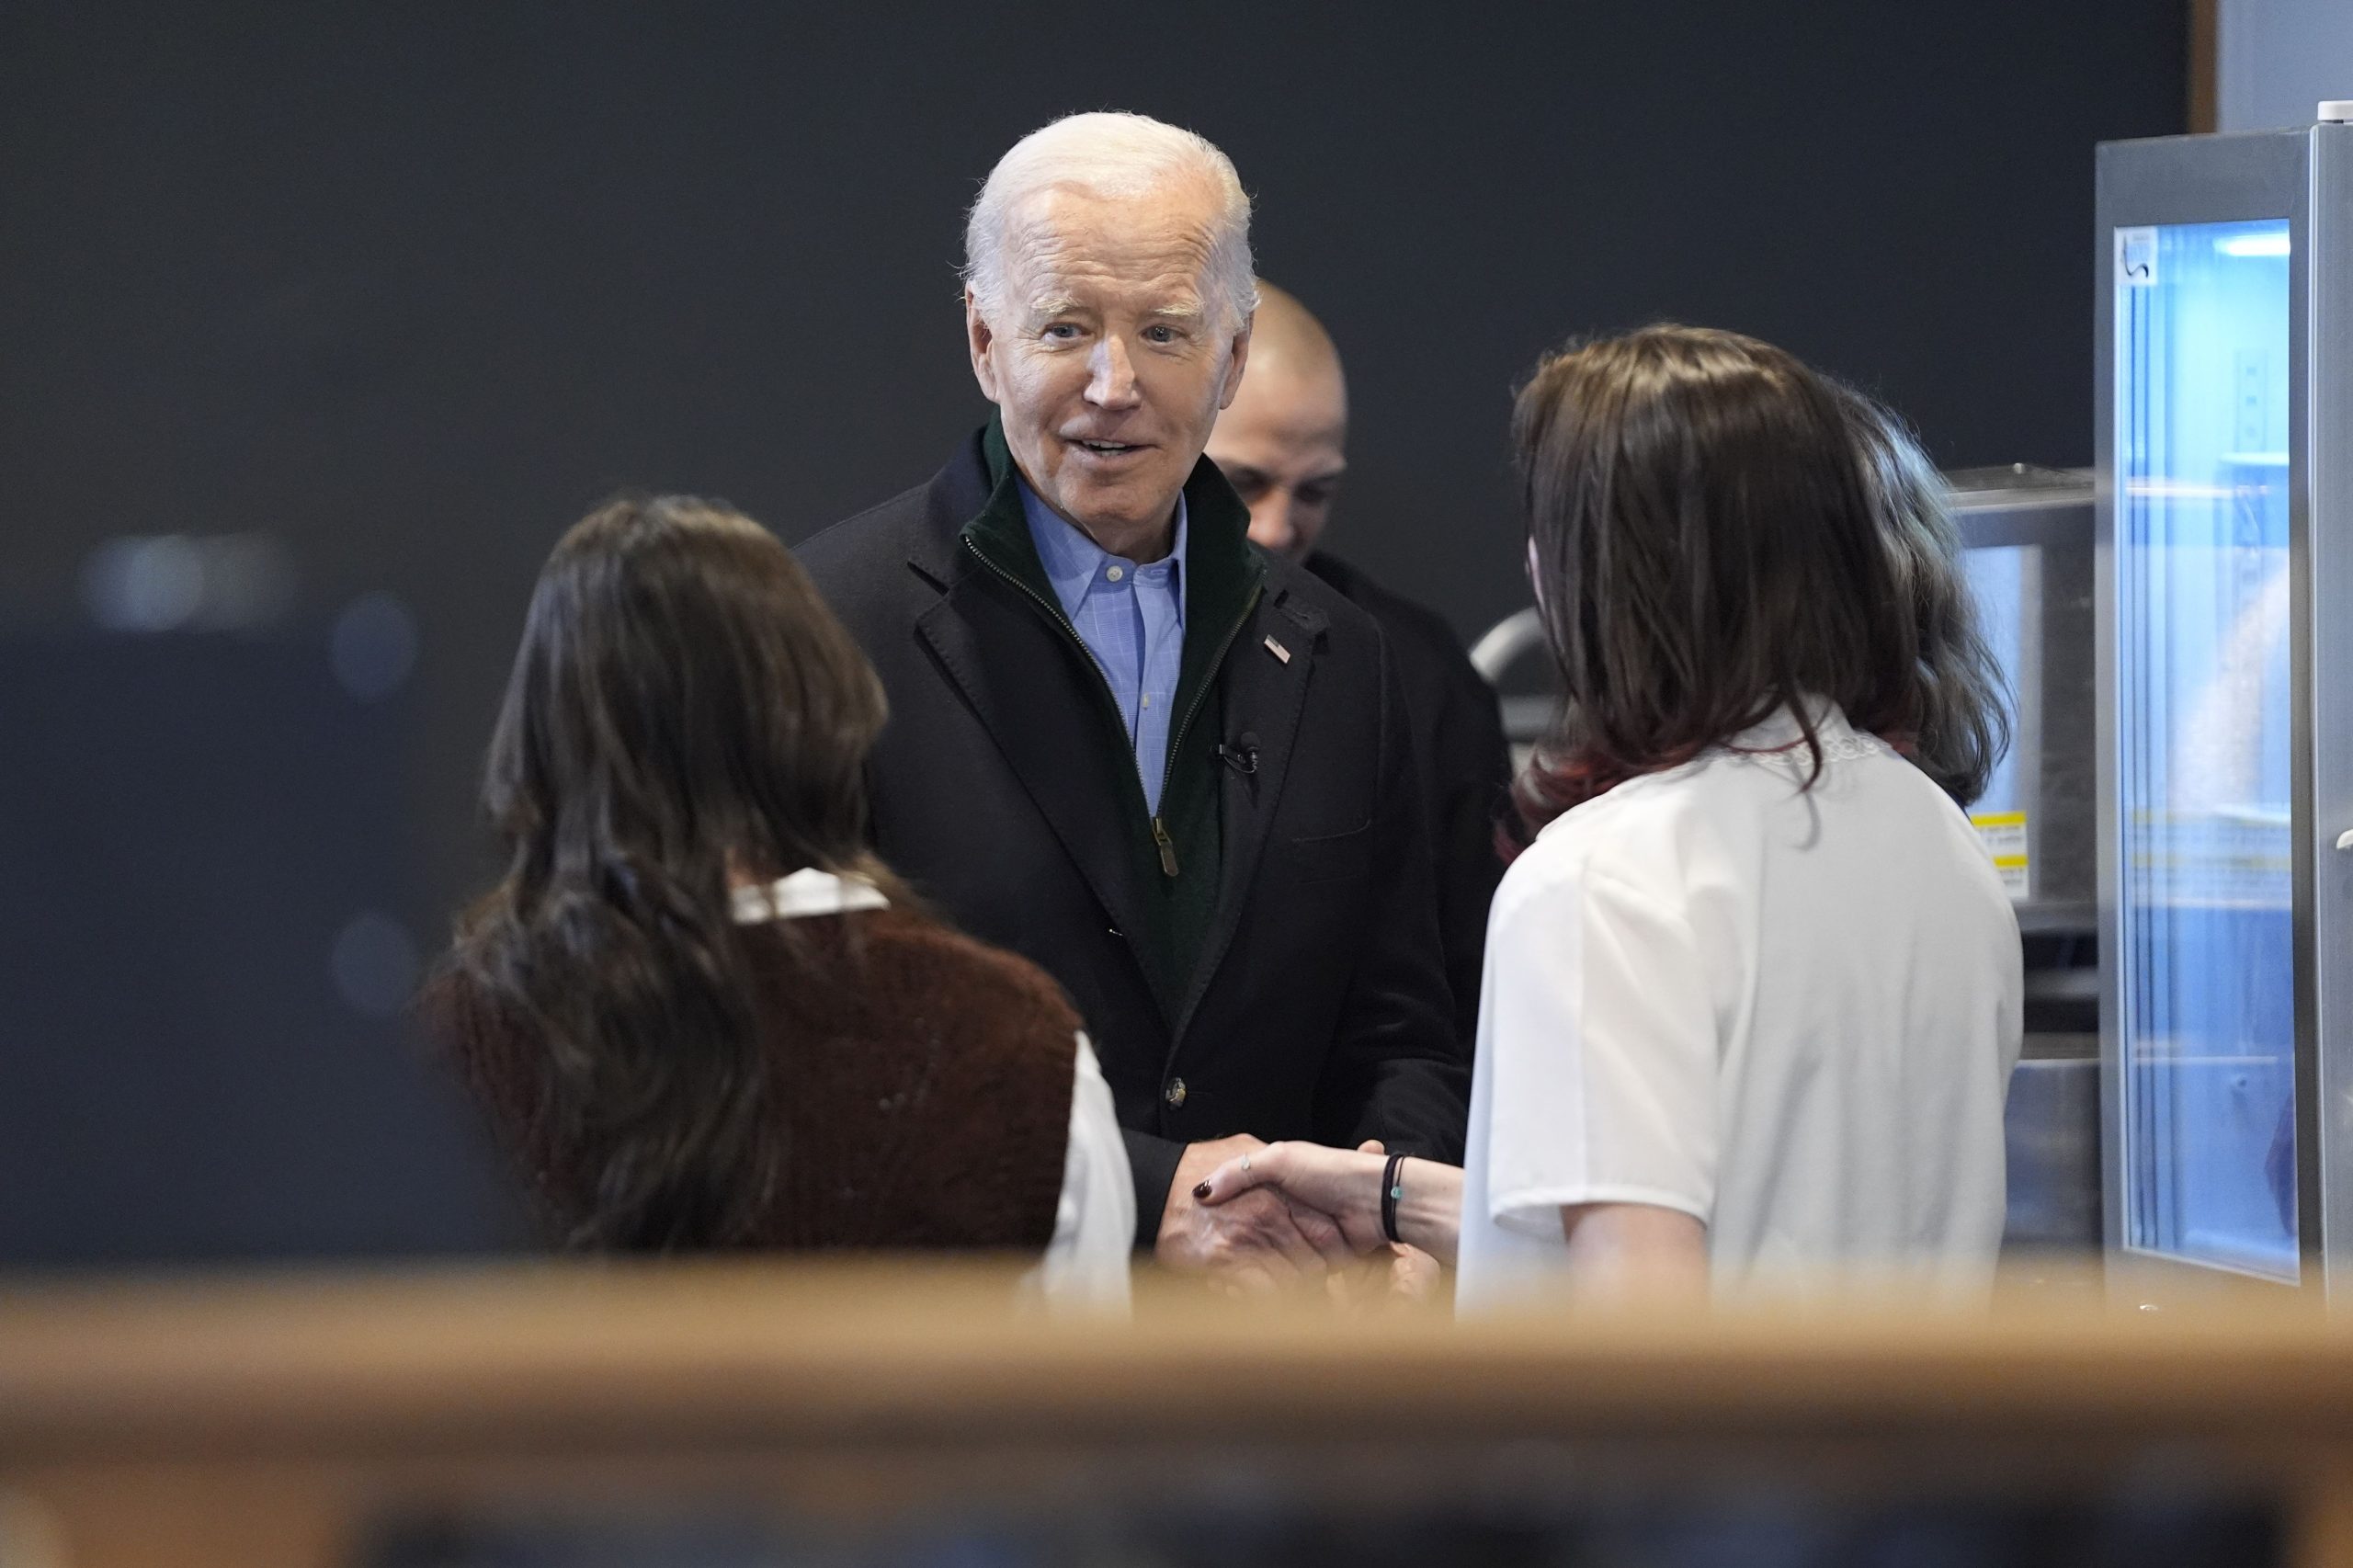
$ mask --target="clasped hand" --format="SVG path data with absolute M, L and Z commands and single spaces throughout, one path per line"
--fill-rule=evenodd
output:
M 1369 1273 L 1382 1273 L 1391 1290 L 1410 1296 L 1427 1294 L 1437 1267 L 1425 1255 L 1390 1244 L 1381 1228 L 1377 1183 L 1321 1178 L 1318 1162 L 1302 1160 L 1293 1153 L 1314 1145 L 1269 1145 L 1252 1136 L 1239 1135 L 1188 1146 L 1177 1164 L 1155 1252 L 1165 1266 L 1210 1275 L 1213 1281 L 1257 1295 L 1336 1278 L 1345 1290 Z M 1351 1165 L 1368 1157 L 1377 1174 L 1381 1144 L 1366 1142 L 1353 1158 L 1339 1151 L 1324 1151 Z M 1361 1199 L 1368 1186 L 1374 1195 L 1370 1206 Z

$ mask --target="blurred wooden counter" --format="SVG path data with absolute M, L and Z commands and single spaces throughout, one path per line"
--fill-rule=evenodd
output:
M 2243 1306 L 2138 1314 L 2029 1301 L 1995 1314 L 1568 1315 L 1458 1325 L 1428 1314 L 1341 1318 L 1317 1308 L 1245 1309 L 1185 1291 L 1145 1300 L 1133 1325 L 1055 1320 L 1011 1307 L 1006 1276 L 938 1267 L 540 1267 L 196 1283 L 0 1283 L 0 1562 L 6 1568 L 345 1568 L 384 1519 L 516 1510 L 662 1508 L 698 1499 L 839 1523 L 979 1503 L 1043 1513 L 1130 1496 L 1168 1506 L 1247 1481 L 1347 1510 L 1511 1486 L 1613 1496 L 1718 1477 L 1838 1492 L 2050 1497 L 2184 1485 L 2284 1510 L 2295 1562 L 2353 1562 L 2353 1330 L 2302 1310 Z

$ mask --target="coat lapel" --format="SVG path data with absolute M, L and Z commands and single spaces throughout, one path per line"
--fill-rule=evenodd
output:
M 1223 741 L 1228 746 L 1255 748 L 1256 767 L 1247 773 L 1231 766 L 1222 769 L 1222 854 L 1216 909 L 1170 1040 L 1178 1043 L 1226 954 L 1251 892 L 1290 768 L 1296 736 L 1315 664 L 1324 655 L 1325 614 L 1281 589 L 1268 596 L 1228 653 L 1223 667 Z
M 915 630 L 983 726 L 1147 973 L 1154 972 L 1145 903 L 1139 886 L 1132 824 L 1144 806 L 1131 752 L 1104 744 L 1103 726 L 1112 722 L 1099 673 L 1053 623 L 1054 608 L 1040 598 L 1039 587 L 994 567 L 962 539 L 967 521 L 1010 526 L 1018 521 L 1018 498 L 1011 499 L 1012 519 L 994 518 L 1013 494 L 995 494 L 986 476 L 984 447 L 980 442 L 934 486 L 934 535 L 909 565 L 939 588 L 941 597 L 916 617 Z

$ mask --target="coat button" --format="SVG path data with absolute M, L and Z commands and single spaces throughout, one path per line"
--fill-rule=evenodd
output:
M 1164 1095 L 1166 1103 L 1172 1107 L 1181 1107 L 1186 1101 L 1188 1095 L 1187 1085 L 1181 1077 L 1174 1077 L 1166 1085 Z

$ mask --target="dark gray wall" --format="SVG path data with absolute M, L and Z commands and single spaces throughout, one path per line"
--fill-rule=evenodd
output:
M 282 540 L 299 574 L 293 609 L 267 637 L 317 658 L 336 605 L 386 588 L 411 606 L 422 634 L 393 814 L 333 830 L 399 844 L 397 889 L 368 891 L 432 939 L 447 908 L 485 869 L 470 812 L 472 775 L 533 571 L 556 532 L 602 493 L 623 483 L 725 494 L 791 538 L 922 479 L 983 410 L 964 367 L 952 279 L 961 206 L 1005 144 L 1070 108 L 1131 107 L 1195 126 L 1229 150 L 1257 198 L 1260 266 L 1324 314 L 1349 361 L 1358 426 L 1337 544 L 1473 631 L 1521 601 L 1501 440 L 1510 386 L 1543 348 L 1570 334 L 1671 316 L 1761 334 L 1891 398 L 1948 464 L 2088 460 L 2091 149 L 2096 140 L 2179 131 L 2186 61 L 2180 0 L 2057 6 L 2040 0 L 1398 7 L 999 3 L 984 6 L 311 6 L 19 4 L 0 11 L 0 464 L 11 506 L 0 536 L 0 631 L 70 632 L 87 554 L 115 534 L 262 532 Z M 199 808 L 161 777 L 131 805 L 60 798 L 21 833 L 102 838 L 106 811 L 143 811 L 202 839 L 248 808 Z M 278 982 L 259 966 L 189 1036 L 235 1036 Z M 0 1051 L 56 1052 L 81 1025 L 43 1012 Z M 288 877 L 338 875 L 292 839 Z M 37 962 L 46 927 L 20 923 L 8 951 Z

